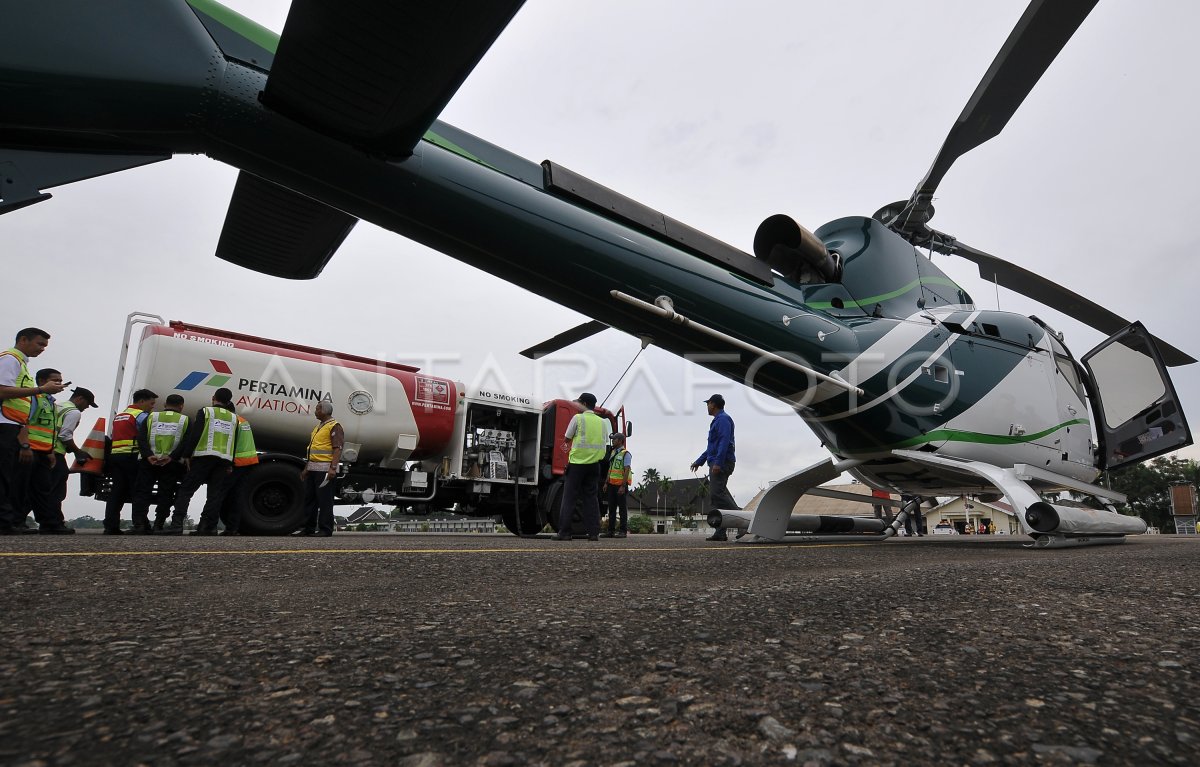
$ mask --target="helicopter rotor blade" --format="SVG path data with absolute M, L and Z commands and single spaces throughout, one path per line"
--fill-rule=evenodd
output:
M 931 203 L 934 192 L 945 174 L 959 157 L 999 134 L 1064 46 L 1094 7 L 1097 0 L 1032 0 L 992 63 L 950 131 L 935 160 L 907 203 L 889 205 L 877 212 L 876 217 L 901 233 L 909 230 L 919 238 L 933 214 Z
M 980 276 L 1057 310 L 1107 335 L 1111 335 L 1131 324 L 1128 320 L 1050 280 L 1004 260 L 942 235 L 936 239 L 933 249 L 944 254 L 961 256 L 977 264 Z M 1194 358 L 1159 338 L 1153 337 L 1165 364 L 1169 366 L 1187 365 L 1196 362 Z

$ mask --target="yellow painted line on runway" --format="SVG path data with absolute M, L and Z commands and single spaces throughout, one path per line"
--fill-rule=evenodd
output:
M 875 545 L 870 543 L 798 543 L 794 544 L 756 544 L 752 546 L 690 548 L 636 548 L 608 549 L 593 547 L 570 547 L 483 549 L 296 549 L 236 550 L 89 551 L 85 552 L 0 552 L 0 558 L 59 558 L 163 556 L 246 556 L 269 555 L 324 554 L 520 554 L 554 552 L 584 552 L 590 554 L 694 552 L 735 551 L 768 551 L 799 548 L 826 548 L 861 547 Z

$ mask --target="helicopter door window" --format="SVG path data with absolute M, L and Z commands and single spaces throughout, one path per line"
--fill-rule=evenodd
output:
M 1067 380 L 1072 389 L 1081 400 L 1085 399 L 1082 383 L 1072 360 L 1056 354 L 1055 359 L 1059 373 Z
M 1089 361 L 1093 375 L 1101 389 L 1101 395 L 1104 405 L 1104 418 L 1108 428 L 1114 428 L 1124 423 L 1152 405 L 1165 393 L 1165 385 L 1152 358 L 1144 350 L 1122 343 L 1116 343 L 1107 347 Z
M 1109 470 L 1148 459 L 1190 444 L 1191 434 L 1178 403 L 1178 398 L 1153 339 L 1140 323 L 1134 323 L 1108 339 L 1083 357 L 1082 362 L 1095 385 L 1098 435 L 1103 446 L 1103 467 Z

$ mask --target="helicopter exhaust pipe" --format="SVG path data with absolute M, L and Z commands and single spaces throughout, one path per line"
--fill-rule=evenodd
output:
M 793 514 L 788 518 L 787 533 L 823 534 L 882 533 L 887 525 L 883 520 L 867 517 L 831 516 L 800 514 Z M 714 510 L 709 513 L 707 520 L 710 527 L 730 529 L 748 529 L 754 514 L 753 510 L 748 511 L 734 510 Z
M 767 262 L 771 268 L 790 280 L 804 284 L 841 282 L 841 264 L 839 256 L 830 253 L 823 243 L 811 232 L 785 214 L 776 214 L 763 221 L 758 228 L 754 237 L 753 248 L 756 257 Z

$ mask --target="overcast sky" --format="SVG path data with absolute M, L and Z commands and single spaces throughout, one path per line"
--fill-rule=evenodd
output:
M 786 212 L 811 229 L 843 215 L 864 215 L 909 195 L 1025 6 L 1023 0 L 876 2 L 604 2 L 530 0 L 448 106 L 442 119 L 536 162 L 549 158 L 749 252 L 756 225 L 770 214 Z M 212 257 L 237 171 L 200 156 L 179 159 L 53 190 L 54 200 L 0 217 L 0 242 L 10 273 L 28 274 L 29 292 L 4 299 L 6 326 L 41 325 L 54 335 L 38 366 L 50 365 L 97 392 L 103 413 L 109 405 L 126 314 L 136 311 L 349 352 L 421 364 L 427 371 L 475 384 L 480 370 L 491 371 L 487 383 L 546 398 L 592 390 L 602 399 L 638 350 L 638 340 L 610 330 L 537 367 L 516 352 L 583 320 L 583 316 L 361 221 L 321 276 L 309 283 L 271 279 Z M 1200 4 L 1179 0 L 1101 1 L 1000 136 L 957 161 L 939 188 L 934 227 L 1068 286 L 1197 356 L 1195 311 L 1200 241 L 1194 221 L 1199 204 L 1196 83 Z M 608 403 L 626 406 L 637 428 L 630 444 L 638 474 L 648 466 L 679 479 L 703 447 L 708 420 L 700 400 L 721 391 L 737 424 L 738 465 L 729 487 L 742 503 L 769 482 L 826 456 L 802 421 L 768 399 L 651 348 L 641 357 L 640 375 Z M 999 308 L 1036 314 L 1060 330 L 1077 356 L 1102 340 L 1099 333 L 1002 289 Z M 981 308 L 997 308 L 997 294 L 967 261 L 937 256 L 938 265 L 966 288 Z M 284 24 L 287 0 L 241 0 L 227 4 L 277 32 Z M 1172 370 L 1185 409 L 1199 425 L 1200 365 Z M 67 514 L 100 516 L 99 503 L 74 498 Z

